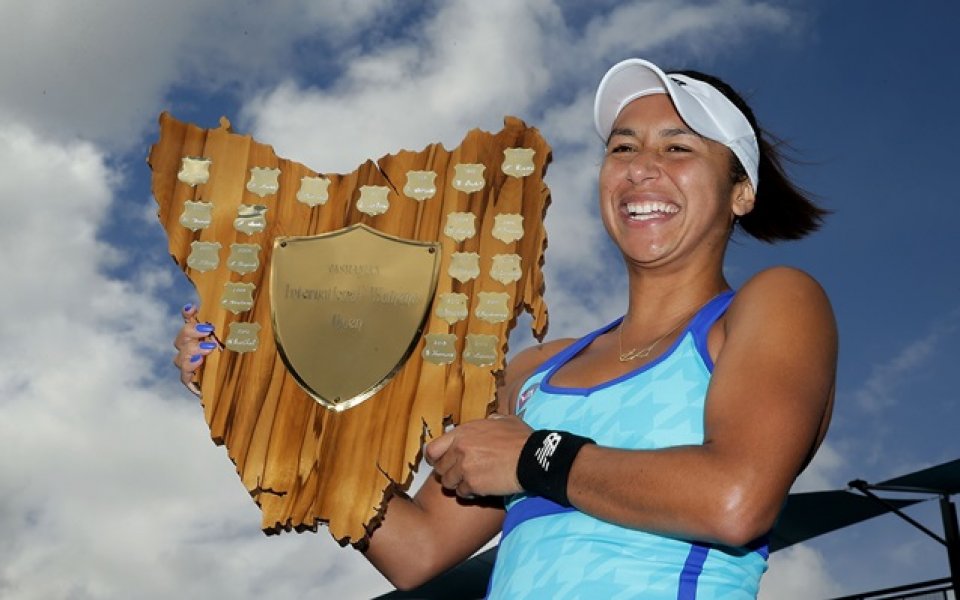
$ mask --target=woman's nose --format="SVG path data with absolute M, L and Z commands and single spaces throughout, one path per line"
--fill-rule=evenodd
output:
M 656 152 L 645 150 L 638 150 L 630 161 L 627 167 L 627 179 L 632 183 L 636 184 L 641 182 L 646 179 L 657 177 L 660 173 L 660 165 L 659 158 Z

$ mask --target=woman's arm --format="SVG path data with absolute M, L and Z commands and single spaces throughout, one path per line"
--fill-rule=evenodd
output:
M 368 547 L 363 551 L 366 558 L 398 589 L 404 590 L 416 587 L 465 560 L 495 536 L 500 530 L 504 515 L 502 499 L 489 497 L 465 500 L 442 488 L 436 478 L 430 475 L 413 498 L 403 495 L 396 495 L 390 499 L 381 525 L 370 535 Z
M 769 531 L 795 478 L 822 440 L 832 405 L 837 355 L 837 331 L 830 304 L 820 286 L 807 275 L 794 269 L 778 268 L 760 273 L 742 288 L 726 315 L 723 344 L 718 356 L 706 399 L 704 444 L 651 451 L 623 451 L 587 445 L 573 463 L 568 494 L 573 504 L 586 512 L 633 527 L 738 546 L 744 544 Z
M 496 535 L 500 530 L 504 516 L 503 501 L 499 496 L 460 498 L 455 494 L 456 482 L 446 490 L 432 473 L 412 499 L 404 494 L 390 498 L 382 524 L 372 534 L 364 556 L 399 589 L 410 589 L 423 583 L 465 560 Z M 561 341 L 529 349 L 518 354 L 509 364 L 504 374 L 503 385 L 498 388 L 498 415 L 510 413 L 517 388 L 535 367 L 569 342 Z
M 584 512 L 625 526 L 736 546 L 747 543 L 770 529 L 794 480 L 822 439 L 832 404 L 837 354 L 837 332 L 830 305 L 820 286 L 807 275 L 794 269 L 778 268 L 759 274 L 742 288 L 725 316 L 722 339 L 706 400 L 704 444 L 645 451 L 620 450 L 592 445 L 583 447 L 572 466 L 567 491 L 573 505 Z M 445 486 L 457 478 L 473 482 L 471 493 L 512 493 L 520 490 L 515 477 L 516 460 L 525 438 L 507 419 L 467 427 L 432 443 L 426 451 L 437 459 Z M 490 452 L 483 439 L 498 439 L 499 460 L 478 461 L 474 458 Z M 455 458 L 448 458 L 444 451 L 453 445 Z

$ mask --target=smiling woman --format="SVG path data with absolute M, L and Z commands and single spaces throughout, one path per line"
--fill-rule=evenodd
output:
M 800 237 L 815 229 L 823 214 L 785 178 L 772 146 L 764 140 L 749 109 L 735 93 L 718 80 L 692 72 L 667 75 L 650 62 L 634 59 L 615 65 L 599 83 L 594 120 L 607 149 L 599 178 L 599 208 L 605 227 L 624 257 L 628 282 L 627 314 L 582 338 L 556 340 L 519 353 L 508 366 L 498 393 L 499 410 L 492 418 L 462 424 L 428 444 L 424 453 L 436 472 L 412 498 L 397 493 L 389 502 L 382 523 L 371 535 L 364 555 L 398 587 L 412 588 L 466 559 L 502 530 L 501 546 L 490 584 L 489 598 L 640 597 L 646 599 L 754 599 L 767 559 L 766 537 L 795 478 L 811 459 L 827 431 L 833 399 L 837 352 L 836 326 L 827 296 L 811 276 L 780 266 L 759 273 L 734 292 L 723 276 L 723 263 L 728 240 L 737 222 L 750 234 L 767 241 Z M 189 323 L 179 334 L 177 363 L 188 381 L 197 334 Z
M 693 72 L 667 75 L 650 62 L 634 59 L 615 65 L 600 82 L 594 120 L 607 149 L 599 179 L 599 206 L 604 225 L 625 259 L 629 286 L 628 311 L 623 317 L 577 340 L 557 340 L 518 354 L 509 366 L 499 396 L 500 418 L 466 423 L 427 445 L 426 454 L 436 473 L 413 498 L 392 499 L 382 527 L 373 534 L 366 556 L 398 586 L 412 587 L 464 559 L 501 530 L 503 534 L 488 593 L 491 598 L 641 597 L 647 599 L 755 598 L 767 561 L 766 537 L 793 481 L 812 457 L 826 432 L 833 400 L 837 352 L 836 327 L 827 297 L 812 277 L 784 266 L 759 273 L 734 293 L 722 274 L 727 242 L 737 222 L 749 234 L 766 241 L 799 238 L 815 229 L 825 213 L 806 199 L 784 175 L 773 147 L 763 138 L 745 102 L 721 81 Z
M 619 114 L 609 137 L 606 156 L 600 174 L 600 208 L 607 231 L 630 261 L 655 262 L 680 250 L 676 245 L 685 242 L 691 252 L 709 253 L 723 246 L 729 234 L 733 219 L 748 213 L 754 205 L 754 187 L 749 179 L 733 182 L 728 177 L 731 160 L 738 160 L 723 146 L 698 134 L 686 127 L 667 96 L 658 94 L 638 98 L 630 102 Z

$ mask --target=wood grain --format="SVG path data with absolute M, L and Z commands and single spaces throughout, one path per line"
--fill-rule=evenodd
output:
M 541 340 L 548 326 L 542 269 L 546 238 L 543 224 L 550 193 L 543 181 L 551 150 L 537 130 L 510 116 L 496 134 L 474 130 L 451 152 L 436 143 L 419 152 L 403 151 L 364 163 L 350 174 L 322 174 L 330 180 L 328 203 L 312 207 L 295 200 L 302 177 L 319 175 L 301 164 L 277 156 L 271 147 L 232 132 L 226 118 L 213 130 L 178 121 L 165 112 L 160 118 L 160 137 L 148 156 L 159 220 L 168 236 L 170 254 L 196 288 L 201 302 L 199 320 L 211 322 L 222 341 L 234 321 L 260 323 L 259 348 L 253 352 L 218 351 L 210 354 L 200 375 L 203 412 L 214 442 L 225 446 L 246 489 L 261 509 L 265 533 L 314 530 L 323 522 L 341 544 L 359 544 L 379 523 L 387 493 L 409 487 L 425 439 L 440 434 L 445 424 L 486 417 L 494 403 L 497 375 L 503 368 L 508 336 L 522 311 L 531 313 L 533 334 Z M 324 408 L 300 388 L 278 356 L 270 318 L 269 277 L 272 242 L 276 236 L 311 235 L 333 231 L 361 222 L 388 234 L 413 240 L 441 242 L 442 254 L 437 293 L 460 292 L 470 297 L 470 316 L 452 325 L 432 314 L 424 333 L 456 333 L 458 355 L 462 355 L 466 334 L 492 334 L 501 341 L 497 364 L 479 368 L 459 360 L 447 366 L 422 360 L 423 339 L 397 375 L 372 398 L 341 413 Z M 491 323 L 478 319 L 473 312 L 478 291 L 509 292 L 513 316 L 504 323 Z M 235 316 L 219 303 L 226 282 L 255 283 L 254 307 Z M 354 206 L 362 185 L 389 186 L 390 210 L 379 216 L 367 216 Z M 236 230 L 233 223 L 240 203 L 267 205 L 267 229 L 249 236 Z M 259 243 L 260 268 L 242 275 L 225 267 L 232 243 Z M 194 271 L 186 263 L 193 241 L 220 242 L 220 267 L 206 272 Z M 407 171 L 436 171 L 437 195 L 421 202 L 403 195 Z M 460 243 L 442 234 L 447 213 L 470 211 L 477 216 L 477 235 Z M 533 148 L 535 172 L 523 178 L 508 177 L 501 169 L 506 148 Z M 482 275 L 463 284 L 446 273 L 453 252 L 479 252 Z M 486 164 L 484 189 L 468 194 L 451 188 L 456 164 Z M 493 254 L 521 254 L 521 280 L 505 285 L 491 278 L 488 271 Z M 278 193 L 261 198 L 245 189 L 251 167 L 280 168 Z M 193 232 L 178 221 L 187 200 L 214 204 L 211 226 Z M 177 179 L 183 157 L 204 157 L 212 160 L 209 181 L 191 187 Z M 507 244 L 491 235 L 496 214 L 522 213 L 524 236 Z

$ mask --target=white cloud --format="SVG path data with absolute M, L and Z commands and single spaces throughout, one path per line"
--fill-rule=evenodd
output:
M 0 5 L 0 20 L 9 25 L 7 33 L 0 42 L 0 49 L 6 57 L 18 56 L 22 60 L 4 60 L 0 65 L 0 105 L 8 114 L 38 130 L 67 139 L 78 136 L 90 139 L 116 139 L 136 128 L 140 112 L 145 106 L 156 107 L 164 89 L 176 75 L 177 59 L 172 51 L 182 42 L 187 32 L 179 23 L 191 23 L 194 12 L 187 3 L 130 3 L 119 1 L 80 4 L 65 1 L 37 2 L 14 0 Z
M 896 404 L 898 397 L 897 391 L 912 377 L 917 377 L 918 369 L 946 342 L 951 341 L 952 335 L 960 326 L 960 311 L 956 311 L 936 321 L 936 327 L 921 338 L 907 344 L 894 356 L 885 362 L 874 366 L 868 378 L 859 389 L 853 392 L 853 397 L 860 407 L 871 413 L 877 413 Z
M 813 460 L 801 474 L 791 489 L 791 493 L 797 493 L 844 488 L 847 480 L 841 480 L 845 470 L 848 466 L 847 461 L 841 453 L 837 451 L 829 440 L 824 440 Z
M 773 554 L 770 558 L 768 572 L 762 577 L 759 598 L 763 600 L 808 600 L 812 598 L 829 598 L 839 595 L 840 587 L 828 570 L 827 562 L 820 553 L 804 545 L 796 545 Z
M 545 1 L 531 4 L 498 0 L 481 3 L 461 1 L 443 4 L 436 14 L 428 16 L 425 22 L 412 24 L 412 36 L 356 56 L 345 66 L 343 76 L 328 86 L 304 88 L 290 81 L 251 101 L 244 110 L 244 120 L 252 123 L 252 133 L 260 140 L 273 144 L 279 153 L 324 172 L 350 172 L 365 160 L 403 149 L 417 150 L 439 139 L 450 148 L 457 146 L 467 131 L 477 126 L 494 132 L 501 128 L 504 114 L 522 115 L 549 85 L 549 72 L 543 68 L 541 13 L 552 13 Z
M 710 3 L 689 3 L 681 5 L 664 0 L 650 2 L 621 4 L 608 13 L 597 17 L 590 22 L 581 49 L 598 58 L 620 57 L 625 58 L 624 51 L 628 53 L 637 48 L 648 49 L 667 44 L 683 45 L 686 55 L 702 53 L 728 42 L 731 34 L 756 27 L 782 31 L 788 24 L 788 13 L 782 8 L 775 8 L 762 3 L 754 3 L 743 0 L 728 0 Z
M 101 256 L 111 256 L 115 250 L 96 241 L 97 226 L 106 214 L 115 177 L 103 164 L 104 157 L 90 144 L 56 145 L 42 140 L 25 128 L 12 125 L 0 129 L 0 166 L 5 181 L 17 182 L 18 192 L 4 203 L 4 219 L 0 220 L 0 243 L 5 259 L 0 266 L 6 289 L 1 302 L 9 314 L 45 316 L 62 310 L 67 318 L 75 318 L 86 312 L 87 307 L 78 302 L 75 293 L 96 291 L 88 285 Z M 43 321 L 5 319 L 0 330 L 5 335 L 27 335 L 36 333 L 36 327 L 47 327 Z M 86 264 L 69 264 L 87 256 L 91 262 Z
M 144 2 L 117 0 L 82 3 L 65 0 L 8 0 L 0 5 L 0 21 L 7 25 L 0 47 L 0 109 L 34 129 L 65 140 L 78 137 L 112 144 L 124 150 L 137 143 L 144 128 L 152 125 L 173 85 L 212 90 L 248 92 L 266 83 L 274 83 L 302 66 L 305 59 L 297 55 L 297 46 L 315 39 L 330 44 L 351 42 L 354 34 L 377 19 L 390 3 L 386 0 L 351 2 L 344 0 L 285 0 L 267 3 L 245 2 L 240 4 L 227 0 Z

